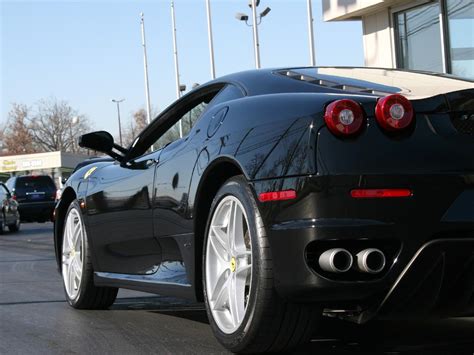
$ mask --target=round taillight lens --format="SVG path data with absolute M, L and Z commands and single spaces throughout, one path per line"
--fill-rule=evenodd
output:
M 395 131 L 403 129 L 409 126 L 413 120 L 413 107 L 409 100 L 403 96 L 398 94 L 394 94 L 382 98 L 378 100 L 375 110 L 375 115 L 378 123 L 385 129 L 389 131 Z
M 326 107 L 324 118 L 328 129 L 334 134 L 338 136 L 348 136 L 356 134 L 361 130 L 364 120 L 364 114 L 360 105 L 355 101 L 347 99 L 341 99 L 343 100 L 338 100 L 331 103 Z

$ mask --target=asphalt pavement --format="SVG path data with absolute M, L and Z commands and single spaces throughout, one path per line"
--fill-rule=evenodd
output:
M 0 235 L 0 354 L 145 354 L 172 354 L 191 353 L 214 354 L 226 352 L 213 336 L 202 304 L 197 304 L 162 296 L 125 290 L 120 290 L 116 303 L 107 311 L 80 311 L 72 309 L 64 300 L 62 282 L 55 265 L 51 224 L 23 224 L 20 232 Z M 310 344 L 298 349 L 294 353 L 341 354 L 366 353 L 395 354 L 474 354 L 474 318 L 461 318 L 435 321 L 377 321 L 361 326 L 330 320 L 325 323 L 323 333 L 313 339 Z

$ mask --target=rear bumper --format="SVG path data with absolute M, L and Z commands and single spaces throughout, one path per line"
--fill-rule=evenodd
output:
M 398 316 L 426 316 L 430 315 L 451 316 L 474 316 L 474 238 L 468 239 L 439 239 L 427 243 L 421 247 L 399 276 L 375 311 L 378 315 L 391 317 Z M 375 312 L 371 310 L 364 313 L 364 317 L 369 317 Z
M 460 315 L 473 313 L 474 261 L 474 175 L 435 175 L 429 176 L 375 176 L 301 177 L 253 182 L 255 194 L 278 189 L 294 189 L 297 193 L 297 199 L 288 201 L 258 203 L 266 227 L 272 254 L 276 290 L 282 297 L 299 302 L 318 302 L 326 308 L 334 310 L 347 310 L 361 322 L 380 313 L 392 317 L 398 314 L 413 314 L 418 302 L 429 303 L 425 311 L 431 314 Z M 318 252 L 333 247 L 347 248 L 353 254 L 366 247 L 375 247 L 384 251 L 388 257 L 386 267 L 380 274 L 372 276 L 362 275 L 353 270 L 344 275 L 338 275 L 322 272 L 317 268 Z M 349 196 L 351 188 L 410 188 L 415 192 L 412 198 L 355 200 Z M 454 289 L 465 297 L 458 300 L 446 291 Z M 431 284 L 419 287 L 420 294 L 411 292 L 426 281 Z M 454 307 L 445 307 L 451 301 Z
M 44 201 L 42 202 L 36 202 L 20 203 L 18 208 L 20 215 L 21 221 L 40 221 L 51 220 L 53 212 L 55 205 L 55 201 Z

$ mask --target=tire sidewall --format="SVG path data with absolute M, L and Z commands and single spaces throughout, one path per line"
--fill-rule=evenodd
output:
M 211 327 L 217 339 L 226 347 L 234 351 L 238 351 L 244 348 L 248 343 L 252 342 L 254 337 L 253 330 L 258 329 L 258 324 L 261 320 L 261 308 L 257 307 L 258 300 L 264 298 L 263 291 L 259 286 L 263 277 L 268 277 L 262 268 L 261 260 L 266 256 L 262 255 L 262 250 L 268 250 L 268 248 L 262 249 L 261 242 L 262 233 L 264 233 L 259 212 L 255 200 L 246 180 L 243 176 L 238 176 L 230 179 L 223 185 L 216 195 L 211 206 L 206 227 L 204 239 L 202 264 L 203 276 L 203 290 L 207 313 Z M 230 195 L 238 198 L 245 210 L 249 230 L 252 249 L 252 264 L 251 287 L 249 298 L 245 315 L 243 321 L 237 330 L 229 334 L 222 332 L 213 318 L 208 301 L 206 281 L 206 265 L 207 241 L 209 232 L 210 224 L 217 207 L 223 198 Z
M 17 212 L 15 223 L 11 225 L 8 226 L 9 230 L 13 232 L 16 232 L 20 230 L 21 222 L 20 216 Z
M 0 229 L 0 234 L 4 234 L 6 231 L 6 221 L 5 216 L 3 212 L 1 212 Z
M 66 298 L 69 304 L 73 307 L 75 307 L 80 304 L 81 301 L 85 296 L 86 291 L 88 286 L 93 280 L 93 274 L 91 265 L 86 261 L 89 260 L 89 250 L 87 234 L 85 226 L 84 221 L 83 215 L 79 204 L 77 200 L 74 200 L 70 205 L 67 211 L 64 223 L 62 236 L 63 238 L 62 243 L 64 242 L 66 223 L 69 214 L 72 209 L 76 209 L 80 217 L 80 221 L 82 225 L 83 235 L 82 258 L 82 270 L 81 281 L 79 291 L 75 298 L 71 298 L 67 293 L 63 277 L 63 285 Z M 63 270 L 61 265 L 61 277 Z M 62 252 L 63 243 L 61 246 L 61 250 Z

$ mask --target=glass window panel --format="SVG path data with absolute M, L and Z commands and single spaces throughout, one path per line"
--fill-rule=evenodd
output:
M 229 84 L 225 88 L 210 94 L 204 98 L 204 100 L 199 103 L 186 113 L 164 134 L 160 137 L 154 145 L 155 149 L 160 149 L 170 143 L 174 142 L 180 138 L 179 131 L 179 125 L 181 121 L 183 137 L 186 137 L 210 103 L 213 106 L 221 103 L 226 102 L 243 97 L 243 95 L 240 89 L 234 86 Z
M 417 7 L 406 11 L 396 13 L 397 34 L 399 61 L 399 67 L 407 69 L 422 70 L 438 72 L 443 72 L 443 66 L 439 18 L 440 8 L 439 3 L 431 3 L 426 5 Z
M 180 138 L 179 129 L 180 122 L 181 122 L 182 128 L 183 137 L 187 136 L 192 128 L 206 108 L 208 104 L 207 101 L 204 101 L 199 103 L 190 110 L 183 115 L 168 131 L 159 138 L 155 144 L 155 149 L 160 149 L 170 143 L 174 142 Z
M 474 79 L 474 2 L 471 0 L 447 0 L 447 8 L 450 50 L 452 73 L 459 76 Z

